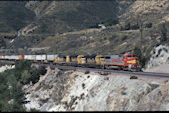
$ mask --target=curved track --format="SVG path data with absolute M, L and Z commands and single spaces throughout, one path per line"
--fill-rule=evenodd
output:
M 77 70 L 86 71 L 90 71 L 95 72 L 102 73 L 102 75 L 105 75 L 113 73 L 118 73 L 122 74 L 135 75 L 145 76 L 152 77 L 167 78 L 169 78 L 169 74 L 167 73 L 162 73 L 146 72 L 133 72 L 127 71 L 117 70 L 103 69 L 93 68 L 79 67 L 69 66 L 65 66 L 57 64 L 55 64 L 49 63 L 51 64 L 45 63 L 33 63 L 33 65 L 49 66 L 54 69 L 55 68 L 57 68 L 67 70 Z M 0 62 L 13 64 L 16 62 L 14 61 L 10 61 L 2 60 L 4 61 L 0 60 Z
M 93 68 L 79 67 L 67 66 L 63 66 L 55 64 L 56 65 L 50 64 L 50 67 L 54 68 L 56 67 L 60 69 L 71 70 L 78 70 L 89 71 L 101 73 L 104 75 L 114 73 L 126 74 L 131 75 L 138 75 L 152 77 L 168 78 L 169 78 L 169 74 L 167 73 L 161 73 L 147 72 L 133 72 L 127 71 L 117 70 L 103 69 Z M 44 65 L 49 66 L 49 64 L 41 64 Z

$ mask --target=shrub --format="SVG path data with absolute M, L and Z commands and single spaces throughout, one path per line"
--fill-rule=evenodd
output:
M 138 24 L 134 24 L 133 26 L 132 24 L 130 28 L 133 30 L 135 30 L 139 29 L 139 25 Z
M 24 70 L 22 74 L 21 75 L 21 83 L 26 84 L 30 82 L 31 74 L 27 71 L 29 70 Z
M 19 71 L 22 70 L 30 70 L 31 68 L 31 62 L 26 60 L 25 62 L 25 60 L 21 60 L 21 61 L 16 62 L 15 67 L 15 69 Z
M 141 67 L 144 67 L 147 60 L 148 60 L 148 55 L 147 57 L 142 55 L 141 49 L 137 47 L 135 47 L 134 50 L 134 52 L 132 53 L 136 54 L 139 59 Z
M 119 20 L 117 19 L 110 19 L 104 22 L 101 22 L 106 26 L 110 26 L 114 25 L 119 24 Z
M 29 112 L 40 112 L 40 111 L 34 108 L 31 108 Z
M 130 27 L 130 23 L 127 23 L 125 26 L 124 30 L 130 30 L 131 28 Z
M 30 70 L 31 75 L 30 82 L 31 80 L 33 84 L 34 84 L 39 81 L 39 79 L 40 75 L 44 75 L 46 72 L 47 71 L 44 66 L 42 66 L 38 68 L 32 68 L 32 70 Z
M 6 70 L 5 72 L 1 73 L 0 74 L 0 111 L 4 111 L 8 112 L 13 111 L 25 111 L 24 107 L 22 105 L 25 98 L 24 97 L 24 92 L 23 92 L 21 87 L 25 84 L 29 83 L 31 80 L 34 84 L 35 83 L 39 80 L 39 76 L 42 75 L 44 75 L 46 72 L 46 70 L 44 66 L 37 68 L 31 68 L 31 62 L 27 61 L 20 61 L 16 63 L 15 68 L 10 70 Z M 12 100 L 14 101 L 9 104 L 8 102 Z
M 167 29 L 165 23 L 164 23 L 160 25 L 160 29 L 161 35 L 160 42 L 164 42 L 167 41 Z
M 138 77 L 136 76 L 131 76 L 130 79 L 138 79 Z
M 147 28 L 151 28 L 152 27 L 152 23 L 148 23 L 144 26 Z
M 91 72 L 87 70 L 86 72 L 85 70 L 85 74 L 89 74 Z

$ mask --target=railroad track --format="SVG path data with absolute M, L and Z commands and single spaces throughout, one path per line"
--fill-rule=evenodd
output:
M 127 75 L 125 74 L 131 75 L 144 76 L 153 77 L 168 78 L 169 78 L 169 74 L 167 73 L 162 73 L 148 72 L 132 72 L 128 71 L 116 70 L 104 69 L 92 68 L 80 67 L 66 66 L 59 65 L 55 64 L 50 65 L 51 68 L 56 68 L 56 67 L 60 69 L 71 70 L 87 71 L 89 71 L 103 74 L 104 75 L 110 74 L 112 73 L 123 74 Z M 49 64 L 43 64 L 41 65 L 48 66 L 49 66 Z
M 125 74 L 132 75 L 141 76 L 154 77 L 165 78 L 169 78 L 169 74 L 167 73 L 163 73 L 147 72 L 133 72 L 127 71 L 117 70 L 103 69 L 93 68 L 79 67 L 69 66 L 65 66 L 57 64 L 55 64 L 49 63 L 51 64 L 45 63 L 31 63 L 34 65 L 47 66 L 45 67 L 50 66 L 52 69 L 57 68 L 65 70 L 72 70 L 87 71 L 101 73 L 103 75 L 111 74 L 112 73 L 123 74 L 127 75 Z M 0 62 L 6 63 L 13 64 L 16 62 L 14 61 L 4 61 L 0 60 Z

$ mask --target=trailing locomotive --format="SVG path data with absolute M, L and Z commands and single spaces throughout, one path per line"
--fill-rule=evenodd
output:
M 56 63 L 62 65 L 80 66 L 85 67 L 90 67 L 97 68 L 95 67 L 107 69 L 113 68 L 117 68 L 121 70 L 139 71 L 141 70 L 138 57 L 135 55 L 131 53 L 125 53 L 127 54 L 113 55 L 71 55 L 63 56 L 55 54 L 56 55 L 45 55 L 47 54 L 39 55 L 10 55 L 0 56 L 0 60 L 30 60 L 34 62 L 51 63 Z

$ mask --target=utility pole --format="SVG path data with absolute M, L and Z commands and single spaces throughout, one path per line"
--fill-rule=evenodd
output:
M 143 34 L 143 24 L 141 20 L 140 27 L 140 48 L 142 52 L 142 46 Z
M 143 29 L 144 25 L 143 27 L 143 22 L 140 15 L 139 14 L 137 19 L 138 19 L 139 30 L 140 32 L 140 40 L 139 47 L 141 51 L 142 54 L 142 49 L 143 35 Z

